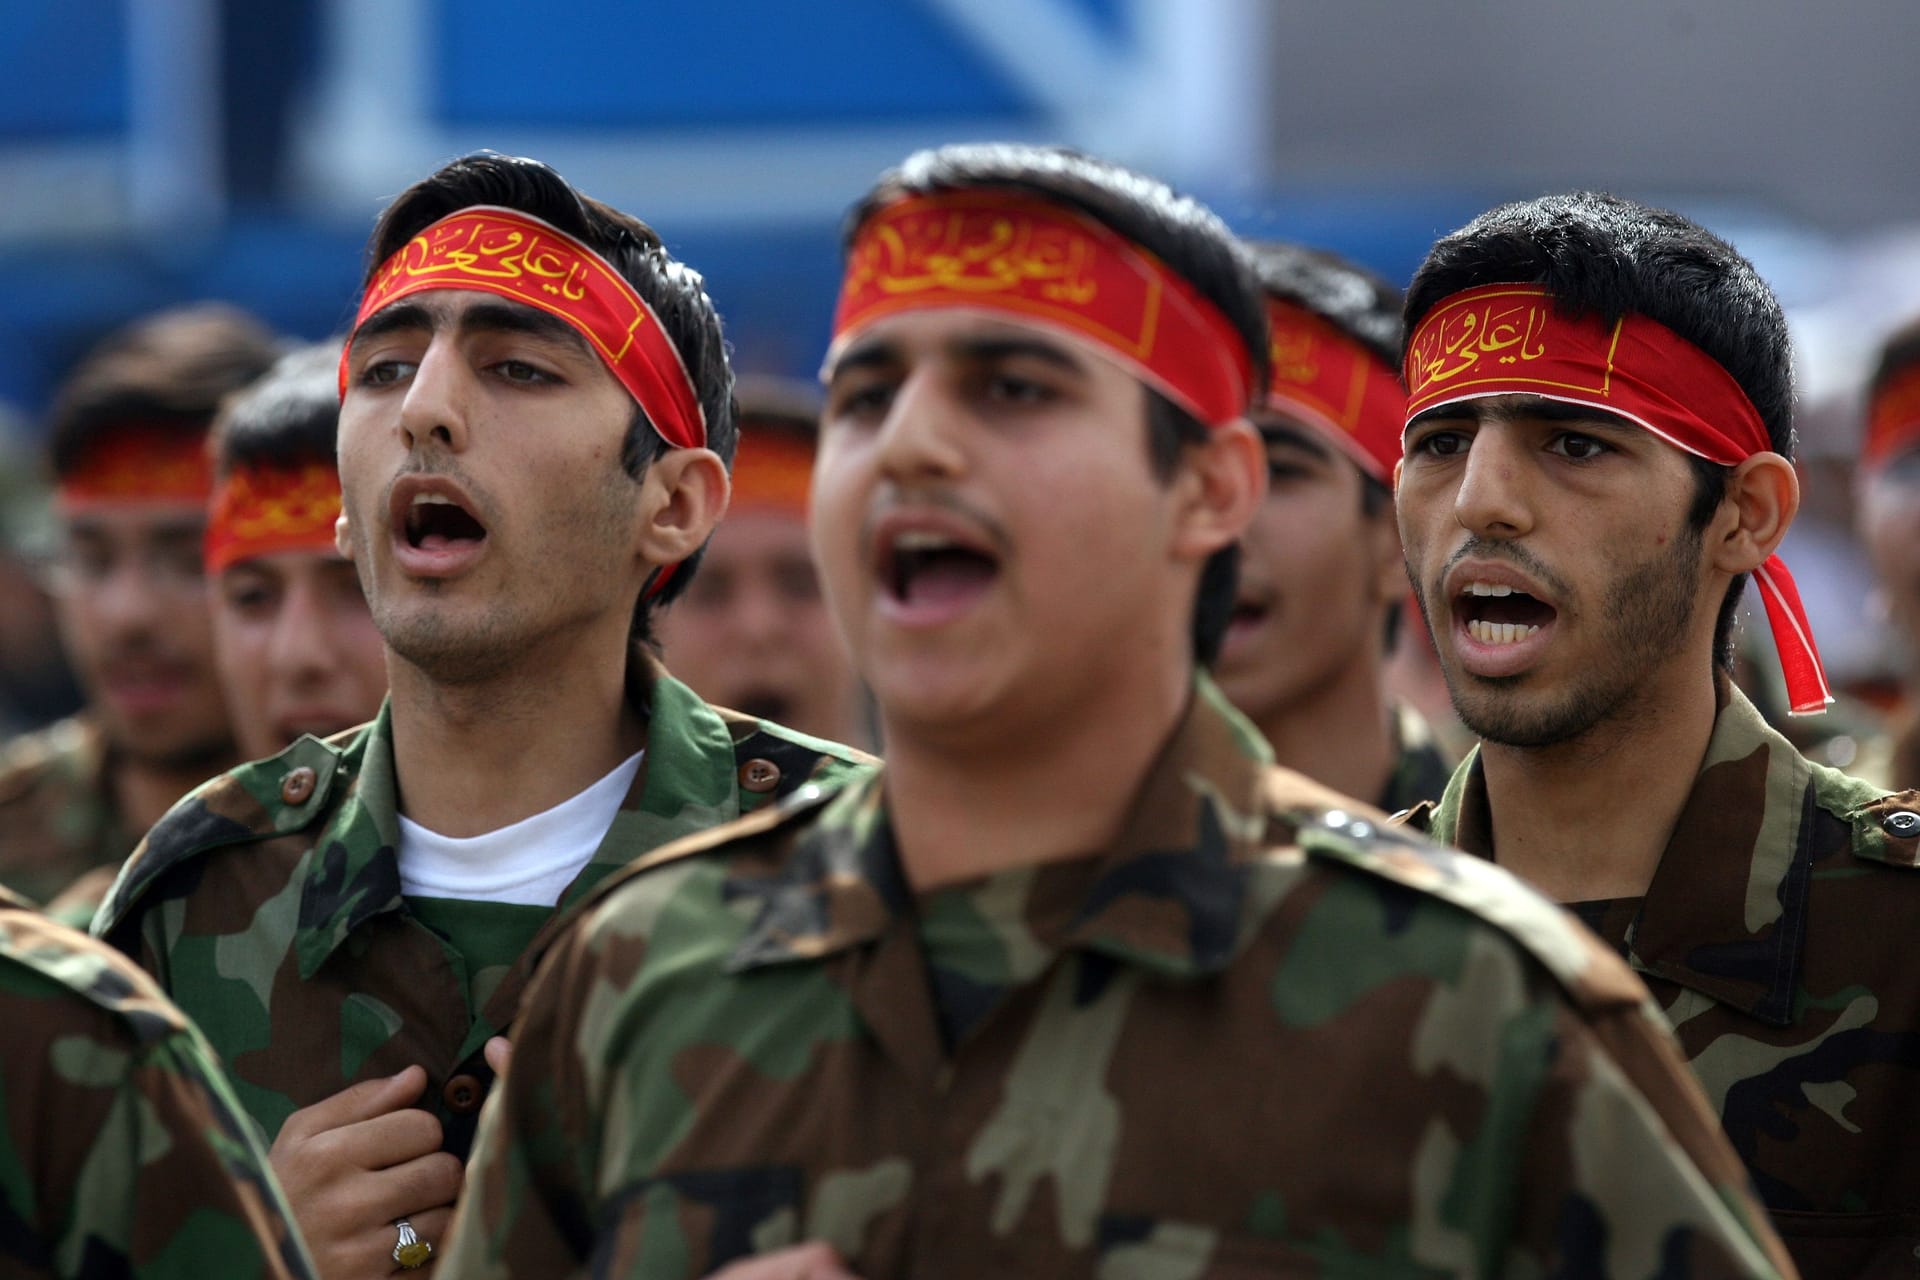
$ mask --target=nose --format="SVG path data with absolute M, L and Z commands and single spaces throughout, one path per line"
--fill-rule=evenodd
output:
M 937 368 L 923 367 L 910 372 L 894 395 L 881 429 L 878 460 L 883 476 L 897 483 L 952 480 L 965 471 L 965 456 L 955 429 L 964 410 L 950 381 Z
M 92 594 L 90 605 L 104 624 L 125 631 L 138 631 L 156 626 L 163 611 L 162 590 L 154 564 L 140 554 L 122 556 Z
M 1527 480 L 1528 469 L 1521 441 L 1497 425 L 1483 425 L 1470 442 L 1455 497 L 1456 520 L 1469 532 L 1483 537 L 1508 538 L 1520 536 L 1532 528 L 1532 507 Z
M 303 575 L 289 582 L 284 591 L 269 640 L 268 665 L 275 679 L 295 688 L 317 682 L 331 669 L 340 650 L 331 632 L 329 615 L 317 584 Z
M 457 453 L 465 450 L 469 440 L 468 414 L 472 389 L 472 375 L 456 346 L 436 336 L 423 354 L 411 378 L 402 403 L 399 425 L 411 449 L 418 449 L 431 440 Z

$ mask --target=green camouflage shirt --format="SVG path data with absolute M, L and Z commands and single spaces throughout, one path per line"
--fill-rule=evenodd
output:
M 0 755 L 0 884 L 37 903 L 45 904 L 85 873 L 101 866 L 118 866 L 137 842 L 120 820 L 105 784 L 105 743 L 97 727 L 84 716 L 76 716 L 11 741 Z
M 1641 985 L 1597 942 L 1495 868 L 1381 827 L 1380 815 L 1271 764 L 1264 743 L 1203 677 L 1191 709 L 1131 805 L 1122 836 L 1108 852 L 918 894 L 904 880 L 877 776 L 657 852 L 608 883 L 552 952 L 530 992 L 510 1071 L 485 1119 L 442 1279 L 573 1274 L 675 1280 L 808 1237 L 831 1241 L 861 1277 L 1540 1276 L 1773 1276 L 1778 1246 Z
M 1652 990 L 1804 1275 L 1812 1278 L 1920 1275 L 1920 967 L 1912 950 L 1920 912 L 1920 792 L 1889 794 L 1802 758 L 1737 689 L 1729 691 L 1690 797 L 1643 899 L 1618 912 L 1624 935 L 1612 939 Z M 1492 821 L 1477 751 L 1462 764 L 1427 824 L 1434 837 L 1491 857 Z
M 257 1137 L 204 1040 L 146 976 L 116 952 L 27 909 L 23 901 L 0 894 L 0 1099 L 0 1274 L 9 1277 L 309 1277 L 314 1273 Z
M 560 910 L 515 964 L 495 974 L 468 974 L 463 956 L 409 912 L 401 892 L 390 713 L 327 744 L 307 737 L 270 760 L 245 765 L 195 790 L 153 828 L 100 909 L 94 931 L 134 955 L 200 1026 L 228 1065 L 241 1101 L 271 1138 L 294 1110 L 417 1062 L 429 1072 L 426 1105 L 445 1125 L 446 1149 L 464 1157 L 492 1075 L 480 1051 L 489 1037 L 508 1032 L 533 963 L 572 906 L 606 874 L 658 845 L 731 819 L 811 781 L 839 782 L 867 767 L 870 756 L 709 706 L 655 665 L 645 681 L 649 739 L 637 777 L 597 852 L 563 895 Z

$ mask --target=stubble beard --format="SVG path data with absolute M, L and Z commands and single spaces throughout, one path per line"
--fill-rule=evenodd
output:
M 1498 745 L 1524 749 L 1550 748 L 1582 738 L 1599 726 L 1634 713 L 1640 686 L 1681 644 L 1693 623 L 1702 534 L 1689 528 L 1673 539 L 1670 550 L 1632 568 L 1611 584 L 1596 616 L 1605 620 L 1600 658 L 1554 697 L 1538 703 L 1525 697 L 1526 683 L 1537 676 L 1476 677 L 1443 665 L 1451 699 L 1463 723 L 1476 735 Z

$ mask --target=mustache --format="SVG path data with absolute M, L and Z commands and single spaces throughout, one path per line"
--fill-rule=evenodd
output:
M 883 519 L 902 511 L 937 510 L 956 515 L 981 529 L 987 536 L 997 554 L 1004 557 L 1012 544 L 1004 525 L 948 489 L 942 488 L 913 489 L 908 495 L 895 492 L 884 493 L 871 504 L 860 526 L 861 547 L 870 550 L 874 544 L 877 526 Z
M 1471 535 L 1448 559 L 1435 579 L 1436 587 L 1445 581 L 1457 565 L 1466 559 L 1503 560 L 1515 566 L 1553 590 L 1558 598 L 1567 601 L 1573 594 L 1569 584 L 1523 545 L 1517 542 L 1486 539 L 1476 535 Z

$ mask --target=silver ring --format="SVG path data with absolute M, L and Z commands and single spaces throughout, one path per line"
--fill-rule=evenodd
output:
M 429 1242 L 419 1239 L 407 1218 L 401 1218 L 394 1223 L 398 1233 L 398 1239 L 391 1256 L 394 1262 L 404 1269 L 416 1269 L 425 1265 L 433 1256 L 433 1246 Z

